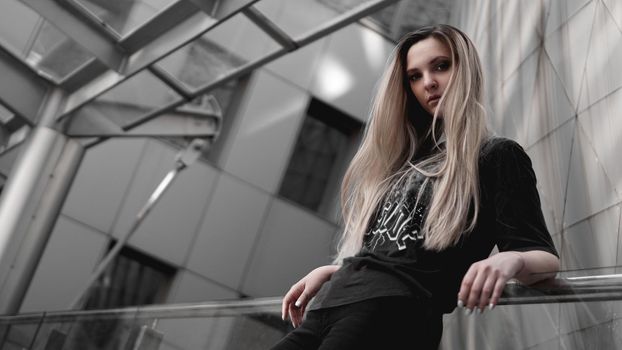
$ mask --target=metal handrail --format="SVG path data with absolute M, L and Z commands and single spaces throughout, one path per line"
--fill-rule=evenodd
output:
M 0 316 L 0 325 L 13 324 L 31 324 L 41 321 L 59 323 L 76 320 L 107 319 L 144 320 L 152 319 L 226 317 L 263 314 L 267 313 L 276 315 L 280 314 L 281 297 L 263 298 L 179 304 L 156 305 L 98 310 L 86 310 L 78 311 L 74 310 L 24 314 L 13 316 Z M 568 277 L 551 279 L 529 286 L 513 281 L 508 282 L 498 304 L 503 305 L 538 304 L 622 300 L 622 274 L 610 274 L 576 277 Z
M 11 324 L 24 324 L 37 322 L 43 317 L 46 322 L 60 323 L 74 320 L 105 319 L 118 319 L 133 320 L 175 318 L 227 317 L 266 313 L 280 313 L 281 296 L 271 298 L 263 298 L 208 302 L 181 304 L 170 304 L 95 310 L 78 310 L 56 311 L 41 313 L 27 313 L 14 316 L 0 316 L 0 325 Z

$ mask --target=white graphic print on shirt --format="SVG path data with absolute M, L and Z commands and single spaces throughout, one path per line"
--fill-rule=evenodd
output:
M 375 251 L 379 249 L 387 249 L 391 250 L 391 242 L 393 242 L 400 251 L 406 249 L 406 245 L 407 241 L 417 242 L 425 239 L 421 230 L 425 209 L 424 205 L 425 201 L 423 196 L 414 208 L 418 191 L 422 181 L 414 181 L 414 184 L 409 184 L 408 189 L 405 195 L 394 194 L 386 200 L 381 210 L 376 216 L 377 218 L 370 231 L 367 232 L 365 237 L 366 247 L 371 251 Z

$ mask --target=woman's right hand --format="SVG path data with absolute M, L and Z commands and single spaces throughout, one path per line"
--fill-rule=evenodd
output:
M 294 327 L 297 327 L 301 324 L 304 313 L 309 300 L 318 292 L 320 288 L 332 275 L 335 271 L 339 269 L 340 265 L 327 265 L 316 268 L 292 286 L 284 297 L 282 304 L 282 316 L 283 320 L 290 319 Z

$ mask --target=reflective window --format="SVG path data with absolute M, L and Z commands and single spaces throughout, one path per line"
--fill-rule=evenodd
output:
M 279 194 L 283 197 L 298 203 L 330 219 L 335 218 L 335 211 L 338 206 L 336 202 L 342 177 L 351 158 L 358 145 L 358 138 L 362 125 L 353 118 L 322 102 L 314 99 L 310 104 L 306 117 L 301 128 L 285 174 L 280 187 Z
M 213 28 L 198 39 L 183 47 L 159 62 L 158 66 L 166 71 L 192 90 L 207 86 L 227 76 L 239 68 L 263 58 L 281 48 L 281 46 L 243 15 L 239 14 Z
M 424 0 L 402 0 L 370 15 L 365 19 L 373 23 L 373 28 L 385 35 L 396 41 L 400 39 L 403 35 L 422 26 L 440 23 L 448 23 L 451 9 L 454 4 L 455 0 L 436 0 L 431 2 Z
M 59 82 L 95 57 L 57 29 L 28 7 L 15 0 L 4 0 L 0 14 L 0 44 L 34 69 L 54 81 Z
M 357 0 L 261 0 L 254 6 L 292 37 L 296 39 L 305 34 L 311 31 L 316 30 L 322 25 L 355 7 L 371 1 Z
M 123 37 L 147 22 L 160 12 L 178 0 L 71 0 L 74 6 L 86 10 L 88 14 L 110 30 L 118 37 Z

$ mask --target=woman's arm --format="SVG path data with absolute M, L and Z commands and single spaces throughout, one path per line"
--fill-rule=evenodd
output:
M 319 290 L 324 283 L 329 280 L 333 273 L 339 269 L 340 265 L 324 265 L 313 270 L 308 274 L 292 286 L 283 299 L 282 306 L 282 319 L 284 320 L 289 318 L 291 320 L 294 327 L 298 327 L 302 321 L 303 316 L 307 305 L 309 301 Z
M 497 303 L 508 280 L 514 278 L 527 285 L 549 278 L 553 278 L 559 269 L 559 260 L 557 256 L 541 250 L 534 250 L 524 252 L 510 251 L 500 252 L 472 265 L 464 276 L 458 296 L 458 306 L 465 306 L 470 314 L 476 306 L 481 313 L 487 305 L 492 309 Z

